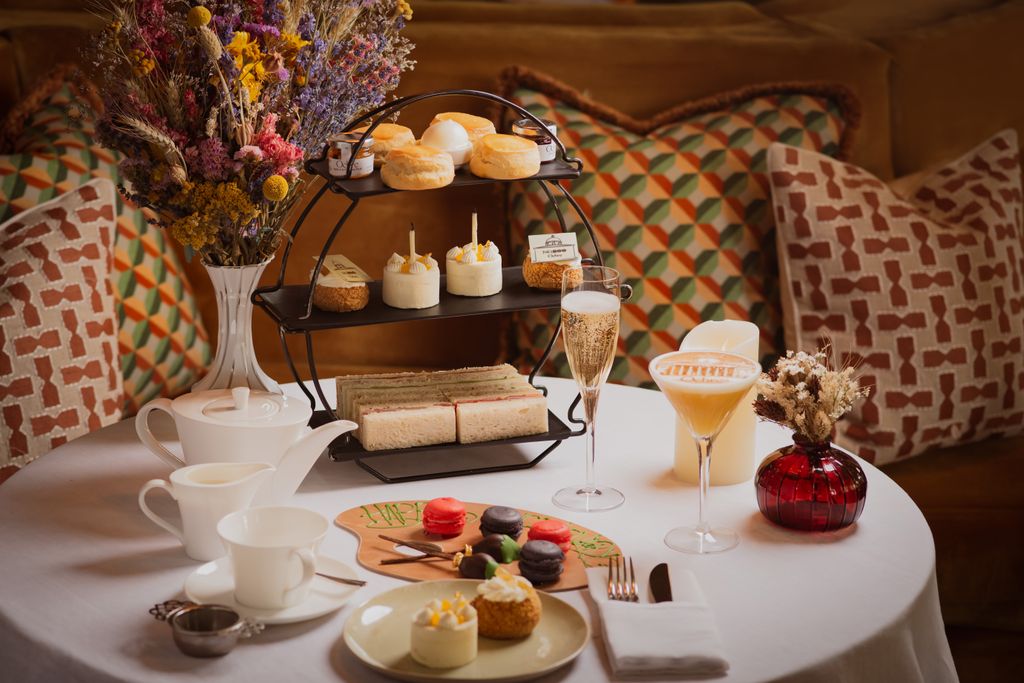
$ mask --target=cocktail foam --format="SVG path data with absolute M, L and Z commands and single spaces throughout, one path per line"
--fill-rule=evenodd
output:
M 711 351 L 684 351 L 675 353 L 655 364 L 654 370 L 664 379 L 675 382 L 693 385 L 722 385 L 746 382 L 761 371 L 756 362 L 734 354 Z

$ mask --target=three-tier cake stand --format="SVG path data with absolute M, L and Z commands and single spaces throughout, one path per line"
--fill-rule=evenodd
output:
M 378 170 L 363 178 L 337 178 L 329 175 L 326 145 L 318 158 L 307 160 L 305 170 L 325 180 L 301 213 L 284 250 L 276 284 L 255 290 L 252 303 L 266 312 L 277 325 L 284 355 L 292 373 L 314 410 L 310 425 L 317 426 L 340 418 L 329 406 L 316 366 L 313 333 L 324 330 L 399 322 L 503 313 L 535 309 L 559 309 L 561 293 L 532 289 L 525 283 L 520 266 L 504 267 L 502 291 L 489 297 L 473 298 L 447 294 L 442 274 L 440 304 L 427 309 L 411 310 L 391 308 L 382 303 L 380 280 L 368 283 L 369 303 L 363 310 L 337 313 L 320 310 L 313 307 L 313 285 L 337 236 L 363 199 L 397 192 L 383 183 Z M 549 409 L 549 429 L 546 433 L 473 444 L 454 443 L 390 450 L 367 451 L 350 434 L 339 438 L 328 449 L 334 461 L 353 461 L 382 481 L 389 483 L 529 468 L 537 464 L 567 438 L 584 434 L 585 422 L 574 414 L 581 398 L 578 394 L 567 411 L 567 421 L 579 427 L 572 429 Z M 539 455 L 528 461 L 510 464 L 478 465 L 464 469 L 429 472 L 397 477 L 388 476 L 368 463 L 367 459 L 417 452 L 447 451 L 471 447 L 490 447 L 529 442 L 551 442 Z M 324 243 L 308 284 L 284 285 L 284 276 L 291 249 L 313 207 L 323 198 L 328 189 L 351 200 Z M 554 160 L 542 164 L 540 172 L 519 182 L 536 181 L 550 202 L 563 232 L 569 231 L 556 196 L 564 197 L 585 227 L 595 251 L 594 262 L 604 265 L 590 222 L 575 199 L 558 181 L 579 177 L 583 165 L 580 159 L 569 157 L 563 142 L 553 137 L 558 151 Z M 497 95 L 478 90 L 443 90 L 396 99 L 351 122 L 345 130 L 353 130 L 370 120 L 349 162 L 349 175 L 358 150 L 378 125 L 410 105 L 430 99 L 459 96 L 490 100 L 545 129 L 541 121 L 529 111 Z M 302 382 L 286 341 L 286 335 L 304 335 L 306 360 L 316 397 Z M 550 353 L 561 327 L 558 321 L 544 351 L 529 374 L 529 382 L 547 395 L 546 387 L 535 385 L 536 375 Z M 462 169 L 448 188 L 508 181 L 479 178 Z M 323 409 L 317 410 L 317 397 Z

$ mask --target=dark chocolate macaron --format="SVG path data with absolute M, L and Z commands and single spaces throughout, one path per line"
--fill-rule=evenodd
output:
M 522 515 L 515 509 L 502 506 L 494 506 L 486 509 L 482 514 L 480 520 L 480 531 L 485 536 L 492 534 L 504 534 L 516 541 L 523 531 L 523 522 Z
M 535 585 L 545 585 L 557 581 L 563 571 L 564 553 L 557 545 L 549 541 L 539 540 L 531 540 L 522 546 L 519 562 L 519 573 Z

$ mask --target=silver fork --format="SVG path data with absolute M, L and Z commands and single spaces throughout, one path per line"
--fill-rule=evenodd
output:
M 628 576 L 626 570 L 626 561 L 621 555 L 609 559 L 608 567 L 609 571 L 608 575 L 607 594 L 609 600 L 632 602 L 638 602 L 638 590 L 632 558 L 628 562 L 629 567 Z

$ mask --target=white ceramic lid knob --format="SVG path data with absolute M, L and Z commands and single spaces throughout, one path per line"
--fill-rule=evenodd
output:
M 250 390 L 248 387 L 237 387 L 231 389 L 232 398 L 234 402 L 235 409 L 239 411 L 246 411 L 248 407 Z

